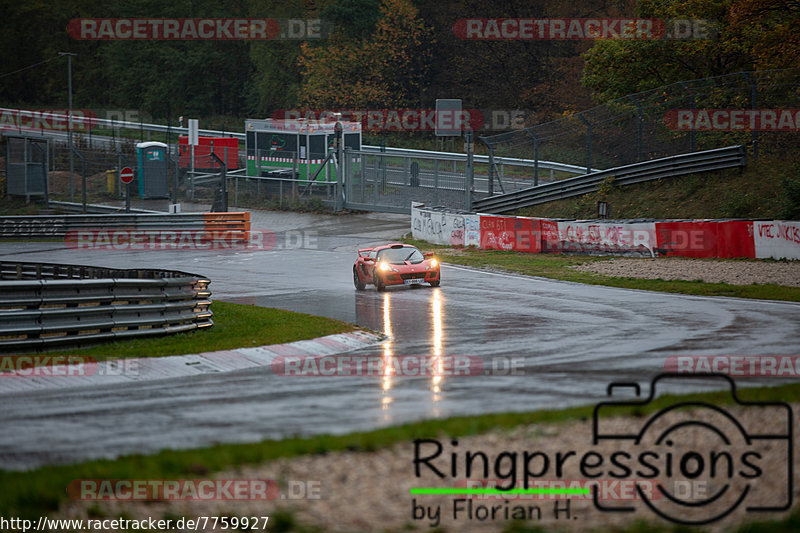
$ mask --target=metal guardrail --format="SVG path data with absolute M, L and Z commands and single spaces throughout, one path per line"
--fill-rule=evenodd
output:
M 156 230 L 194 230 L 201 231 L 205 229 L 205 213 L 145 214 L 131 214 L 122 213 L 118 214 L 49 215 L 36 215 L 4 216 L 0 217 L 0 238 L 65 237 L 70 230 L 88 229 L 95 230 L 100 228 L 110 230 L 117 229 Z
M 427 158 L 443 160 L 452 160 L 466 162 L 468 156 L 464 153 L 448 152 L 440 152 L 434 151 L 386 147 L 383 151 L 377 146 L 362 146 L 362 151 L 369 152 L 385 153 L 388 156 L 411 156 L 421 158 Z M 562 163 L 549 161 L 514 158 L 502 157 L 495 156 L 494 161 L 495 165 L 501 165 L 505 164 L 532 168 L 536 166 L 541 169 L 560 171 L 575 174 L 584 174 L 586 170 L 585 165 L 573 165 Z M 473 156 L 476 163 L 489 164 L 489 156 L 477 154 Z M 600 169 L 591 169 L 597 173 Z
M 73 124 L 85 122 L 90 122 L 93 127 L 100 126 L 113 128 L 136 129 L 166 133 L 171 132 L 188 135 L 188 127 L 180 127 L 146 123 L 122 121 L 117 121 L 108 119 L 92 118 L 83 118 L 73 115 L 72 119 Z M 222 136 L 235 137 L 241 140 L 245 140 L 245 134 L 241 133 L 212 130 L 198 129 L 199 135 L 205 136 L 224 137 Z M 68 115 L 48 114 L 48 117 L 59 121 L 68 122 Z M 0 108 L 0 112 L 8 112 L 17 113 L 26 110 L 5 108 Z
M 115 128 L 136 129 L 154 132 L 183 134 L 188 136 L 188 127 L 179 127 L 145 123 L 132 122 L 95 118 L 87 119 L 79 119 L 91 122 L 93 126 L 101 126 Z M 419 157 L 427 155 L 432 158 L 445 159 L 449 158 L 458 161 L 466 161 L 466 154 L 450 152 L 442 152 L 388 147 L 383 150 L 378 146 L 362 145 L 361 150 L 375 152 L 384 152 L 388 155 L 405 155 Z M 586 166 L 573 165 L 549 161 L 538 161 L 538 168 L 577 174 L 583 174 L 586 170 Z M 202 136 L 222 137 L 224 136 L 237 138 L 243 142 L 246 138 L 245 133 L 226 131 L 199 129 L 198 134 Z M 495 165 L 507 164 L 534 167 L 537 163 L 533 160 L 503 157 L 494 157 Z M 474 161 L 480 163 L 488 163 L 490 157 L 482 155 L 474 155 Z M 61 121 L 68 121 L 68 115 L 53 114 L 52 117 Z M 10 112 L 17 113 L 25 110 L 0 108 L 0 112 Z M 78 121 L 78 117 L 73 117 L 73 121 Z
M 40 350 L 60 346 L 76 346 L 96 342 L 190 331 L 213 325 L 208 278 L 179 271 L 141 269 L 124 270 L 90 266 L 18 262 L 0 262 L 0 352 Z
M 114 213 L 122 213 L 126 212 L 124 206 L 113 206 L 98 204 L 86 204 L 86 209 L 87 213 L 95 213 L 99 214 Z M 66 202 L 49 200 L 48 205 L 63 211 L 70 212 L 83 213 L 83 203 L 73 202 Z M 160 211 L 132 208 L 127 212 L 145 214 L 145 213 L 154 214 L 164 213 Z
M 746 150 L 743 144 L 711 150 L 677 155 L 610 169 L 545 184 L 510 193 L 497 195 L 473 202 L 473 210 L 491 213 L 501 213 L 520 208 L 595 192 L 606 178 L 613 177 L 615 185 L 627 185 L 664 178 L 744 166 L 746 165 Z

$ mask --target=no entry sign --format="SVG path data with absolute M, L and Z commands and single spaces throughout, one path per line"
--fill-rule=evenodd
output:
M 126 167 L 121 170 L 120 175 L 120 179 L 124 184 L 128 184 L 132 182 L 134 177 L 133 171 L 130 167 Z

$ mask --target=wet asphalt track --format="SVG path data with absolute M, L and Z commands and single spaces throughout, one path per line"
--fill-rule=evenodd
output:
M 645 385 L 671 355 L 799 354 L 800 304 L 672 295 L 589 286 L 444 266 L 442 287 L 356 292 L 351 283 L 351 268 L 357 247 L 387 241 L 409 230 L 408 218 L 378 214 L 332 217 L 290 214 L 260 214 L 253 226 L 275 230 L 282 245 L 285 231 L 306 228 L 311 249 L 278 249 L 255 252 L 208 251 L 94 252 L 69 250 L 57 243 L 0 243 L 0 258 L 122 267 L 153 267 L 178 269 L 210 276 L 215 299 L 271 306 L 333 317 L 388 334 L 391 340 L 358 353 L 366 355 L 477 355 L 498 374 L 467 377 L 380 378 L 354 377 L 293 378 L 274 375 L 270 368 L 114 386 L 0 394 L 0 469 L 18 469 L 169 448 L 183 448 L 313 433 L 342 433 L 426 418 L 594 403 L 604 397 L 607 384 L 615 380 L 636 380 Z M 524 370 L 516 375 L 505 375 L 510 364 Z M 290 245 L 302 241 L 298 233 L 289 233 Z

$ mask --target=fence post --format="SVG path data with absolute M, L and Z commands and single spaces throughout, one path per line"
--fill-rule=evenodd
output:
M 439 159 L 434 159 L 434 202 L 437 206 L 439 202 Z
M 221 206 L 222 212 L 228 212 L 228 202 L 227 179 L 227 166 L 226 162 L 219 158 L 219 156 L 213 151 L 208 155 L 220 165 L 221 170 L 220 174 L 221 182 L 221 186 L 222 204 Z
M 81 160 L 82 170 L 82 212 L 85 213 L 87 212 L 86 185 L 86 163 L 85 158 L 82 153 L 75 149 L 74 147 L 70 146 L 70 154 L 72 155 L 73 153 L 78 156 Z
M 471 130 L 465 131 L 465 135 L 467 150 L 467 159 L 465 181 L 465 211 L 472 211 L 472 190 L 474 179 L 474 134 Z
M 643 113 L 641 103 L 636 99 L 634 95 L 626 95 L 634 104 L 637 108 L 637 153 L 636 162 L 641 161 L 642 157 L 642 146 L 643 138 L 642 140 L 643 130 Z
M 491 196 L 493 195 L 493 185 L 494 163 L 494 145 L 489 145 L 488 164 L 488 195 Z
M 239 186 L 238 179 L 239 181 L 239 174 L 237 174 L 235 178 L 235 197 L 234 201 L 236 206 L 239 206 L 238 196 Z M 227 159 L 227 146 L 225 149 L 226 161 Z M 238 168 L 238 163 L 237 166 Z
M 538 154 L 538 137 L 530 131 L 527 127 L 525 130 L 528 135 L 533 138 L 534 146 L 534 186 L 538 186 L 539 157 Z
M 753 110 L 757 109 L 757 87 L 756 83 L 747 72 L 744 72 L 743 75 L 749 84 L 751 89 L 751 109 Z M 758 132 L 755 128 L 752 131 L 753 154 L 754 160 L 758 155 Z
M 337 171 L 336 194 L 336 199 L 334 209 L 337 212 L 341 211 L 346 202 L 347 197 L 345 190 L 346 174 L 350 171 L 349 164 L 349 147 L 344 149 L 341 145 L 337 147 Z
M 693 113 L 695 106 L 695 101 L 694 94 L 692 90 L 686 86 L 685 82 L 677 82 L 685 91 L 689 93 L 690 104 L 689 102 L 690 109 Z M 690 151 L 695 151 L 695 131 L 693 127 L 689 132 L 690 136 Z
M 587 137 L 586 141 L 587 145 L 587 155 L 586 172 L 587 174 L 591 173 L 592 167 L 592 128 L 590 122 L 584 117 L 582 113 L 578 113 L 577 115 L 580 119 L 587 127 Z
M 49 209 L 49 187 L 47 175 L 48 174 L 47 165 L 47 161 L 49 153 L 49 148 L 46 148 L 50 141 L 46 141 L 45 148 L 44 150 L 38 143 L 30 142 L 31 147 L 38 151 L 42 159 L 43 174 L 45 178 L 43 183 L 44 191 L 44 200 L 46 209 Z M 25 138 L 26 145 L 30 141 Z M 26 174 L 27 176 L 27 169 Z
M 345 149 L 343 141 L 343 125 L 338 119 L 334 126 L 335 140 L 337 152 L 337 159 L 338 169 L 341 175 L 337 181 L 340 183 L 336 204 L 336 211 L 340 211 L 342 206 L 346 203 L 345 189 L 343 186 L 348 183 L 347 174 L 349 170 L 349 152 Z

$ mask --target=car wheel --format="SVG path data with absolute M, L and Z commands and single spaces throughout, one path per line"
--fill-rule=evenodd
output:
M 386 288 L 382 280 L 379 276 L 375 275 L 375 283 L 376 289 L 378 292 L 382 292 L 386 290 Z
M 437 281 L 433 281 L 429 282 L 432 288 L 433 287 L 438 287 L 440 284 L 440 280 L 435 280 Z
M 365 289 L 365 285 L 366 284 L 361 281 L 356 269 L 354 266 L 353 271 L 353 280 L 355 288 L 360 291 Z

